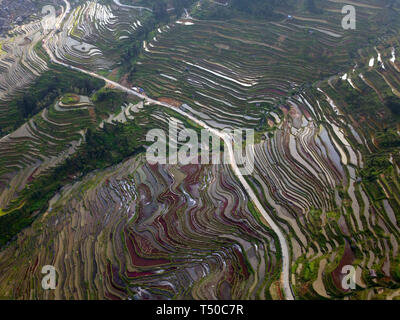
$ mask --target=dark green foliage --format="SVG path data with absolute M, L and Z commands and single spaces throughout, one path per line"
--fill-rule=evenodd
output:
M 68 91 L 77 92 L 83 94 L 89 94 L 94 90 L 98 89 L 104 85 L 104 81 L 90 77 L 84 74 L 73 71 L 68 71 L 61 67 L 54 67 L 40 77 L 33 87 L 32 87 L 18 100 L 15 101 L 20 114 L 23 118 L 27 118 L 37 113 L 45 106 L 51 103 L 58 96 Z
M 167 8 L 167 4 L 165 1 L 161 0 L 153 0 L 153 3 L 152 8 L 155 19 L 160 22 L 167 22 L 169 19 Z
M 315 5 L 315 0 L 306 0 L 305 2 L 305 6 L 306 10 L 313 14 L 322 14 L 323 12 L 323 10 L 317 7 L 316 3 Z
M 147 2 L 151 5 L 153 12 L 154 17 L 157 23 L 164 22 L 168 22 L 172 13 L 178 17 L 180 17 L 184 12 L 184 8 L 189 9 L 191 5 L 196 1 L 192 0 L 171 0 L 173 1 L 167 0 L 150 0 Z M 168 12 L 168 7 L 175 9 Z
M 122 73 L 128 73 L 129 77 L 128 76 L 129 81 L 132 81 L 133 74 L 136 72 L 136 61 L 143 49 L 143 41 L 149 39 L 151 32 L 155 29 L 156 25 L 156 20 L 152 17 L 142 23 L 143 27 L 136 32 L 130 36 L 130 40 L 127 45 L 123 45 L 120 49 L 122 52 L 121 58 L 122 66 Z
M 189 8 L 193 2 L 192 0 L 172 0 L 172 7 L 175 8 L 175 13 L 177 17 L 183 16 L 181 15 L 184 13 L 184 8 Z
M 295 2 L 292 0 L 249 0 L 245 1 L 241 0 L 235 0 L 227 1 L 221 0 L 220 3 L 229 3 L 229 6 L 220 5 L 216 5 L 211 2 L 202 3 L 203 10 L 198 14 L 204 19 L 223 20 L 232 18 L 243 15 L 251 16 L 255 18 L 266 19 L 270 19 L 277 16 L 276 9 L 279 8 L 289 9 L 293 8 Z
M 379 174 L 383 173 L 384 172 L 389 168 L 391 167 L 391 164 L 388 159 L 387 156 L 383 155 L 374 154 L 367 157 L 364 169 L 362 169 L 360 173 L 361 173 L 362 178 L 368 181 L 372 182 L 376 180 Z
M 274 9 L 279 5 L 281 6 L 286 4 L 287 1 L 283 0 L 271 0 L 267 1 L 263 0 L 250 0 L 246 1 L 238 0 L 232 0 L 231 4 L 233 8 L 237 10 L 254 16 L 266 18 L 272 16 L 274 13 Z
M 390 149 L 398 147 L 400 147 L 400 138 L 396 131 L 393 129 L 387 129 L 382 132 L 378 132 L 376 135 L 376 139 L 378 144 L 381 149 Z
M 335 86 L 340 94 L 336 97 L 344 102 L 341 106 L 347 113 L 353 115 L 355 119 L 359 119 L 361 115 L 362 116 L 367 116 L 367 118 L 375 119 L 378 112 L 384 110 L 384 106 L 380 100 L 377 94 L 368 87 L 366 87 L 360 92 L 352 89 L 349 84 L 345 81 L 338 81 Z
M 74 92 L 82 94 L 89 94 L 94 90 L 98 89 L 105 85 L 104 81 L 58 66 L 52 66 L 50 70 L 41 75 L 37 80 L 26 92 L 9 103 L 9 108 L 17 111 L 17 116 L 10 123 L 10 127 L 8 131 L 15 129 L 23 123 L 27 119 L 38 113 L 44 108 L 53 103 L 56 98 L 68 92 Z M 7 132 L 3 131 L 3 135 Z
M 128 80 L 133 81 L 133 76 L 136 71 L 136 61 L 143 49 L 143 41 L 152 39 L 154 35 L 153 33 L 157 26 L 168 23 L 171 17 L 170 15 L 173 11 L 179 18 L 183 13 L 185 8 L 189 8 L 194 1 L 192 0 L 173 0 L 172 6 L 175 10 L 169 12 L 167 3 L 169 2 L 165 0 L 153 0 L 148 2 L 151 6 L 154 14 L 144 22 L 142 22 L 142 28 L 138 29 L 135 33 L 131 35 L 130 40 L 128 45 L 122 45 L 120 49 L 122 52 L 122 57 L 121 55 L 123 73 L 128 73 Z

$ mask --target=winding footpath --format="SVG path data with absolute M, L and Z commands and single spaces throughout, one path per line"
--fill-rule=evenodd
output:
M 294 296 L 291 289 L 290 282 L 290 257 L 288 247 L 284 235 L 279 227 L 266 211 L 258 199 L 256 195 L 242 174 L 236 162 L 233 148 L 232 137 L 226 133 L 211 127 L 203 121 L 196 118 L 192 115 L 180 109 L 166 103 L 155 100 L 139 93 L 116 82 L 90 71 L 70 65 L 58 60 L 54 55 L 52 51 L 48 48 L 47 43 L 61 25 L 66 16 L 70 11 L 70 3 L 66 0 L 62 0 L 66 3 L 66 8 L 61 16 L 60 20 L 57 22 L 56 27 L 43 41 L 43 46 L 53 63 L 57 64 L 102 80 L 108 84 L 122 91 L 135 96 L 151 104 L 157 105 L 168 108 L 192 121 L 223 140 L 227 147 L 231 166 L 234 173 L 237 177 L 250 198 L 251 200 L 267 222 L 272 230 L 277 234 L 280 244 L 283 264 L 282 268 L 281 279 L 280 279 L 283 289 L 284 295 L 286 300 L 294 300 Z M 119 0 L 114 0 L 115 4 L 119 4 Z

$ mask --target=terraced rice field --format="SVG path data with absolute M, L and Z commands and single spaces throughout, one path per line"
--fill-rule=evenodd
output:
M 184 111 L 214 128 L 256 128 L 255 172 L 246 178 L 268 214 L 279 225 L 290 251 L 290 287 L 296 299 L 391 299 L 399 296 L 400 183 L 399 122 L 394 112 L 388 108 L 387 98 L 400 98 L 399 20 L 394 19 L 391 28 L 383 30 L 378 27 L 380 19 L 388 19 L 388 10 L 378 1 L 351 2 L 357 7 L 358 27 L 354 32 L 343 30 L 340 24 L 342 1 L 321 1 L 324 11 L 323 17 L 301 12 L 281 12 L 283 19 L 267 22 L 238 18 L 222 21 L 197 19 L 201 4 L 192 8 L 191 16 L 160 26 L 143 45 L 130 85 L 142 89 L 146 95 L 178 108 L 185 103 Z M 51 200 L 47 211 L 0 253 L 0 297 L 79 299 L 183 299 L 285 299 L 282 280 L 282 244 L 258 210 L 229 166 L 206 165 L 150 166 L 141 154 L 112 167 L 94 172 L 66 186 Z M 88 128 L 104 127 L 105 123 L 137 121 L 144 128 L 160 128 L 168 133 L 168 120 L 181 116 L 168 109 L 138 101 L 128 103 L 100 118 L 89 97 L 79 97 L 79 104 L 71 97 L 42 110 L 16 131 L 0 140 L 0 182 L 8 188 L 0 195 L 0 205 L 10 202 L 22 186 L 72 154 L 84 141 L 83 132 Z M 86 1 L 73 8 L 49 45 L 56 58 L 66 64 L 126 82 L 126 75 L 119 74 L 120 53 L 114 50 L 141 30 L 151 12 L 127 7 L 116 1 L 109 3 Z M 41 290 L 40 265 L 52 264 L 58 269 L 59 285 L 53 293 Z M 351 291 L 342 288 L 344 265 L 355 265 L 357 288 Z M 193 124 L 181 122 L 180 128 Z
M 360 114 L 360 119 L 355 120 L 343 99 L 351 91 L 365 91 L 378 100 L 380 95 L 386 95 L 399 85 L 396 59 L 390 56 L 394 49 L 390 48 L 382 53 L 380 66 L 351 69 L 346 78 L 342 76 L 321 84 L 321 88 L 310 90 L 288 101 L 288 105 L 282 106 L 285 116 L 274 136 L 256 147 L 256 174 L 251 179 L 265 205 L 269 207 L 288 234 L 292 247 L 292 283 L 296 296 L 306 298 L 327 298 L 342 297 L 352 294 L 342 289 L 341 282 L 342 278 L 341 269 L 346 264 L 357 266 L 358 275 L 357 284 L 359 291 L 354 295 L 360 299 L 375 297 L 378 291 L 381 297 L 389 297 L 399 290 L 387 288 L 397 284 L 399 230 L 398 165 L 392 154 L 387 154 L 393 166 L 393 170 L 379 176 L 377 185 L 362 182 L 361 173 L 365 166 L 365 155 L 377 153 L 379 149 L 371 138 L 371 132 L 378 132 L 385 127 L 385 122 L 370 122 L 365 127 L 362 123 L 367 115 Z M 384 81 L 385 76 L 393 81 Z M 363 80 L 358 76 L 365 73 Z M 386 118 L 383 110 L 381 119 Z M 371 81 L 377 84 L 367 86 Z
M 39 289 L 41 279 L 36 276 L 36 268 L 46 261 L 52 261 L 62 275 L 58 289 L 50 296 L 66 299 L 106 298 L 111 299 L 131 298 L 148 299 L 193 297 L 199 299 L 212 299 L 265 298 L 265 288 L 279 269 L 273 237 L 253 217 L 243 191 L 229 171 L 222 167 L 202 167 L 198 166 L 168 167 L 149 166 L 141 157 L 128 161 L 115 168 L 97 173 L 63 191 L 62 195 L 54 198 L 50 210 L 33 227 L 25 239 L 19 239 L 20 249 L 10 248 L 5 254 L 10 256 L 35 247 L 34 264 L 30 264 L 31 255 L 18 254 L 18 264 L 30 267 L 28 272 L 33 282 L 17 289 L 21 298 L 50 298 L 47 292 Z M 22 277 L 18 270 L 15 274 L 4 255 L 1 264 L 2 271 L 0 282 Z M 17 294 L 11 280 L 10 286 L 0 288 L 1 297 Z M 87 285 L 76 287 L 76 282 Z

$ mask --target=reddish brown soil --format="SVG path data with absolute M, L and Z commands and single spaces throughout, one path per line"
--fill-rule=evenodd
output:
M 182 103 L 178 101 L 171 98 L 163 97 L 162 97 L 158 99 L 158 101 L 167 103 L 173 106 L 178 108 L 179 107 L 183 104 Z
M 89 115 L 93 123 L 96 123 L 96 113 L 94 107 L 89 107 L 88 110 Z

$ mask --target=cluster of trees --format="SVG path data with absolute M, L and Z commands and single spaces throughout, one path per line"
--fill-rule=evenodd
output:
M 391 120 L 397 121 L 400 114 L 400 100 L 397 96 L 391 95 L 385 97 L 383 102 L 379 100 L 378 96 L 372 93 L 367 89 L 361 92 L 357 92 L 356 90 L 348 90 L 348 84 L 344 81 L 339 81 L 336 86 L 340 92 L 346 92 L 343 96 L 345 102 L 347 106 L 345 107 L 346 111 L 351 114 L 356 116 L 356 119 L 360 115 L 366 115 L 372 118 L 376 118 L 376 112 L 379 110 L 384 110 L 385 106 L 391 112 L 394 117 L 390 117 L 390 121 Z
M 85 146 L 78 151 L 75 156 L 66 160 L 65 164 L 59 167 L 56 171 L 61 172 L 63 176 L 74 174 L 76 175 L 83 176 L 92 171 L 97 169 L 101 169 L 119 163 L 125 159 L 143 150 L 143 142 L 146 132 L 135 120 L 124 124 L 120 123 L 109 124 L 105 123 L 102 130 L 93 130 L 89 128 L 86 134 L 86 141 Z
M 388 159 L 387 155 L 383 154 L 374 154 L 372 155 L 371 155 L 366 158 L 366 162 L 364 167 L 360 172 L 361 176 L 365 182 L 375 182 L 378 176 L 382 173 L 383 173 L 391 167 L 391 163 Z
M 349 84 L 345 81 L 338 81 L 336 84 L 337 91 L 341 93 L 338 97 L 338 99 L 343 99 L 345 103 L 341 106 L 345 109 L 346 113 L 353 115 L 356 120 L 360 118 L 360 116 L 366 116 L 369 118 L 375 118 L 377 110 L 382 110 L 384 107 L 376 94 L 372 92 L 367 88 L 360 92 L 350 89 Z
M 56 98 L 68 92 L 73 92 L 81 94 L 89 94 L 94 90 L 98 89 L 105 85 L 104 81 L 58 66 L 53 66 L 52 68 L 39 77 L 37 81 L 24 93 L 13 100 L 10 104 L 11 109 L 17 110 L 17 116 L 15 121 L 14 129 L 23 123 L 27 119 L 38 113 L 45 107 L 53 103 Z
M 129 74 L 129 78 L 128 80 L 132 81 L 132 76 L 136 71 L 136 61 L 143 49 L 143 41 L 149 39 L 151 34 L 155 28 L 156 23 L 153 17 L 142 23 L 143 27 L 138 29 L 135 33 L 131 35 L 129 40 L 121 49 L 122 53 L 121 56 L 121 60 L 123 72 Z
M 284 6 L 289 4 L 287 0 L 267 0 L 269 1 L 261 0 L 249 0 L 245 1 L 239 0 L 232 0 L 231 3 L 232 8 L 241 12 L 243 12 L 254 16 L 266 18 L 274 15 L 274 9 L 278 6 Z
M 183 14 L 185 8 L 189 9 L 191 5 L 192 5 L 194 1 L 192 0 L 172 0 L 172 5 L 175 10 L 175 13 L 177 17 L 183 16 L 181 15 Z
M 274 15 L 274 10 L 279 7 L 285 9 L 291 9 L 296 5 L 296 1 L 290 0 L 249 0 L 245 1 L 239 0 L 232 0 L 231 3 L 232 8 L 249 14 L 255 16 L 266 18 Z M 315 0 L 305 0 L 304 3 L 305 9 L 311 13 L 316 14 L 321 14 L 323 11 L 316 5 Z
M 144 151 L 144 138 L 147 131 L 135 120 L 124 124 L 105 124 L 103 129 L 94 131 L 89 128 L 86 135 L 86 142 L 72 157 L 67 159 L 64 163 L 37 179 L 22 192 L 19 200 L 25 204 L 21 208 L 17 209 L 10 214 L 0 217 L 0 247 L 4 245 L 22 230 L 33 222 L 35 216 L 47 210 L 49 200 L 66 184 L 75 176 L 83 176 L 94 170 L 104 168 L 121 162 L 126 158 Z M 43 74 L 27 92 L 13 101 L 14 107 L 18 112 L 18 126 L 26 119 L 37 113 L 60 96 L 66 93 L 71 92 L 88 95 L 104 86 L 105 82 L 62 67 L 54 66 L 51 70 Z M 128 46 L 121 47 L 123 65 L 132 74 L 135 70 L 135 62 L 142 50 L 143 41 L 151 38 L 153 32 L 158 25 L 169 21 L 171 14 L 181 16 L 185 8 L 189 8 L 195 0 L 172 0 L 171 4 L 175 10 L 167 11 L 167 0 L 151 0 L 153 14 L 133 36 Z M 110 107 L 121 105 L 121 94 L 105 89 L 97 92 L 94 96 L 96 106 L 108 105 Z
M 31 224 L 37 215 L 46 211 L 50 200 L 62 187 L 71 182 L 74 176 L 82 176 L 94 170 L 104 168 L 119 163 L 128 157 L 144 151 L 143 142 L 147 130 L 134 121 L 123 124 L 119 123 L 115 124 L 106 124 L 102 130 L 95 131 L 88 129 L 86 136 L 86 142 L 77 152 L 77 153 L 60 165 L 46 174 L 34 180 L 33 183 L 24 189 L 19 199 L 19 203 L 23 203 L 22 208 L 17 209 L 11 213 L 4 216 L 0 217 L 0 247 L 2 247 L 22 230 Z
M 166 1 L 160 0 L 153 0 L 152 8 L 155 20 L 161 22 L 166 22 L 169 20 L 168 11 L 167 12 L 168 7 Z
M 192 4 L 193 4 L 194 0 L 174 0 L 170 1 L 164 0 L 151 0 L 149 2 L 153 11 L 152 16 L 147 19 L 142 25 L 143 27 L 139 29 L 133 34 L 132 34 L 128 45 L 124 45 L 120 49 L 122 52 L 122 64 L 125 72 L 129 74 L 128 80 L 132 80 L 133 75 L 136 71 L 136 61 L 143 49 L 143 40 L 150 40 L 154 35 L 153 33 L 158 25 L 168 23 L 173 15 L 180 17 L 184 12 L 185 8 L 189 9 Z M 168 3 L 169 3 L 174 10 L 168 11 Z
M 388 152 L 393 151 L 393 148 L 399 148 L 400 146 L 400 138 L 397 132 L 398 131 L 393 128 L 387 128 L 382 131 L 377 133 L 376 134 L 376 140 L 380 148 L 385 150 L 385 148 Z
M 315 0 L 305 0 L 305 9 L 309 12 L 315 14 L 322 14 L 323 12 L 324 11 L 315 4 Z
M 107 117 L 110 112 L 113 113 L 117 112 L 120 107 L 126 102 L 127 94 L 123 92 L 108 88 L 103 88 L 98 91 L 92 96 L 92 100 L 96 106 L 96 113 L 99 114 L 103 113 Z

